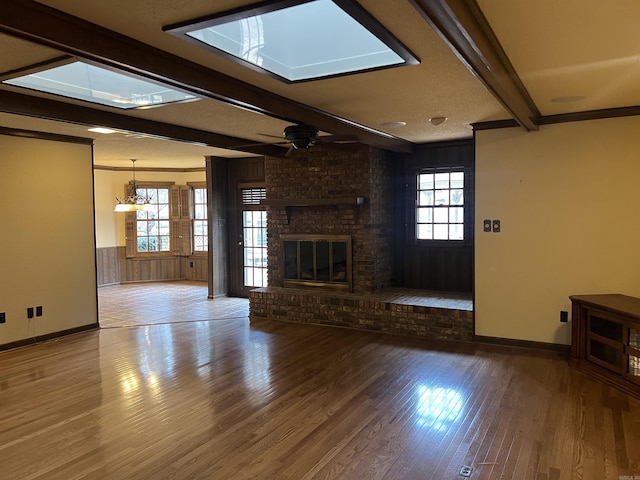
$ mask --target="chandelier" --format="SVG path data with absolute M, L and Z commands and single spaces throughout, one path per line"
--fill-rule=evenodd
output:
M 154 207 L 150 204 L 151 200 L 150 196 L 139 195 L 135 174 L 135 165 L 136 159 L 131 159 L 133 166 L 133 179 L 129 182 L 131 194 L 125 197 L 116 197 L 117 203 L 114 209 L 115 212 L 149 211 Z

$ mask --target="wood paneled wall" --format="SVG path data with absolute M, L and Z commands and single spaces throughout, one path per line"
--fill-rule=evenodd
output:
M 208 207 L 208 233 L 212 247 L 208 265 L 208 297 L 213 298 L 227 294 L 229 290 L 229 202 L 228 181 L 229 159 L 216 157 L 206 157 L 207 181 L 207 188 L 209 200 Z
M 402 273 L 401 286 L 405 287 L 450 292 L 471 292 L 473 287 L 473 254 L 472 247 L 426 247 L 410 245 L 404 248 L 402 252 Z
M 208 263 L 208 259 L 206 255 L 195 255 L 188 257 L 181 257 L 185 263 L 185 272 L 187 280 L 202 281 L 207 282 Z
M 113 284 L 134 282 L 157 281 L 186 280 L 207 281 L 207 255 L 181 256 L 169 256 L 149 258 L 125 258 L 125 246 L 120 247 L 112 247 L 98 248 L 96 251 L 98 286 L 103 286 Z
M 393 284 L 402 287 L 457 292 L 471 292 L 473 288 L 473 252 L 474 244 L 473 235 L 474 191 L 474 144 L 472 139 L 430 144 L 419 147 L 414 153 L 404 156 L 399 155 L 394 163 L 393 228 Z M 415 175 L 421 168 L 463 166 L 465 170 L 465 233 L 466 239 L 463 244 L 449 245 L 416 241 L 414 232 L 416 191 L 415 186 Z
M 146 258 L 126 258 L 124 255 L 124 248 L 119 248 L 121 283 L 166 280 L 177 280 L 186 278 L 183 268 L 183 263 L 180 257 L 173 256 Z
M 121 283 L 120 282 L 120 275 L 118 255 L 118 247 L 105 247 L 96 249 L 97 277 L 97 285 L 101 286 Z

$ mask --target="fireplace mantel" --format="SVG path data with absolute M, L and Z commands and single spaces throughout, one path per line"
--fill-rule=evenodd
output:
M 283 207 L 303 207 L 324 206 L 347 205 L 362 205 L 366 202 L 364 197 L 337 197 L 335 198 L 300 198 L 278 199 L 264 199 L 260 201 L 260 205 Z

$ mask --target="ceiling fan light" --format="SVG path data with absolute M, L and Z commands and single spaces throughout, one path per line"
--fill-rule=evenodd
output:
M 310 125 L 304 124 L 300 124 L 296 125 L 290 125 L 284 129 L 284 137 L 291 142 L 295 149 L 305 149 L 314 144 L 318 137 L 318 129 Z

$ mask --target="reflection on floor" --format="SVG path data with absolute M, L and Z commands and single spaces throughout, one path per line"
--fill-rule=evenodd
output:
M 640 401 L 571 369 L 565 356 L 552 352 L 468 343 L 441 342 L 369 332 L 244 318 L 240 319 L 156 324 L 127 328 L 102 328 L 0 353 L 0 479 L 5 480 L 421 480 L 460 480 L 463 465 L 471 469 L 471 480 L 555 480 L 574 479 L 615 480 L 640 477 Z M 191 305 L 168 302 L 178 316 Z M 133 287 L 153 297 L 154 286 Z M 150 318 L 166 313 L 157 307 Z M 214 306 L 199 297 L 194 302 Z
M 98 288 L 99 308 L 99 321 L 102 328 L 146 325 L 190 321 L 215 320 L 236 318 L 247 319 L 249 314 L 249 299 L 233 297 L 223 297 L 213 300 L 207 299 L 207 284 L 203 282 L 185 281 L 137 283 L 107 286 Z M 473 310 L 473 303 L 470 294 L 450 293 L 393 288 L 387 288 L 376 293 L 363 296 L 366 300 L 383 301 L 401 304 L 465 310 Z M 348 296 L 352 294 L 341 294 Z
M 207 299 L 207 284 L 202 282 L 177 281 L 175 282 L 162 282 L 127 284 L 100 287 L 98 291 L 99 309 L 99 321 L 102 328 L 122 327 L 192 321 L 232 319 L 233 318 L 248 319 L 249 301 L 243 298 L 224 297 L 212 300 Z

